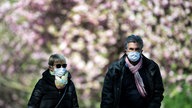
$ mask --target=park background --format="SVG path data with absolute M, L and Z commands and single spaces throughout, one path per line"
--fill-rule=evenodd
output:
M 71 72 L 77 91 L 80 108 L 99 108 L 103 81 L 108 66 L 114 61 L 119 59 L 123 53 L 123 45 L 125 38 L 129 35 L 134 34 L 142 36 L 144 43 L 143 54 L 157 62 L 160 68 L 164 83 L 165 88 L 164 99 L 162 103 L 162 108 L 192 108 L 192 44 L 192 0 L 1 0 L 0 3 L 0 108 L 26 108 L 28 100 L 35 85 L 42 73 L 48 66 L 48 59 L 51 54 L 58 53 L 64 54 L 67 58 L 68 65 L 67 69 Z

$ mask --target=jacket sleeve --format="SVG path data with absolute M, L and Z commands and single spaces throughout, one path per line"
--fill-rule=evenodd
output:
M 43 93 L 42 94 L 43 89 L 42 91 L 43 87 L 42 80 L 39 80 L 35 86 L 35 88 L 34 88 L 28 103 L 28 108 L 38 108 L 40 104 L 40 103 Z
M 151 100 L 148 108 L 160 108 L 161 104 L 162 99 L 163 101 L 164 95 L 163 97 L 164 88 L 162 78 L 160 72 L 160 70 L 157 64 L 155 62 L 155 65 L 153 69 L 150 71 L 153 71 L 153 75 L 154 73 L 153 78 L 153 85 L 154 85 L 152 98 Z
M 112 67 L 110 67 L 107 72 L 104 80 L 104 83 L 102 91 L 101 104 L 101 108 L 113 108 L 114 101 L 113 86 L 113 79 L 112 75 L 113 71 Z
M 72 82 L 73 90 L 72 97 L 72 101 L 73 107 L 71 108 L 79 108 L 77 96 L 75 86 L 73 82 L 71 81 Z

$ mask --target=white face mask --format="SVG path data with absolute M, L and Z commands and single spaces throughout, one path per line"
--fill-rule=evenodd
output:
M 130 61 L 134 62 L 138 61 L 140 57 L 140 53 L 138 52 L 128 52 L 127 55 Z
M 55 76 L 59 76 L 60 77 L 64 75 L 66 71 L 66 68 L 55 68 L 54 71 Z
M 56 78 L 55 83 L 59 85 L 63 85 L 68 83 L 68 73 L 65 74 L 65 75 L 60 78 L 61 77 L 55 76 L 55 80 Z

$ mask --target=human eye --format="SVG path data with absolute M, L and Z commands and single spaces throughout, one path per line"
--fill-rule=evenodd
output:
M 134 49 L 137 51 L 138 51 L 141 49 L 139 48 Z
M 129 48 L 130 51 L 135 50 L 133 48 Z

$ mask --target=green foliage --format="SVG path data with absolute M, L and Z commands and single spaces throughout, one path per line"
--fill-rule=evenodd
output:
M 183 87 L 176 86 L 172 86 L 166 89 L 170 89 L 164 94 L 166 94 L 164 98 L 164 104 L 163 102 L 164 108 L 190 108 L 192 107 L 191 103 L 192 99 L 192 94 L 191 96 L 192 89 L 191 85 L 190 85 L 186 83 L 182 84 L 184 85 L 179 85 Z M 168 92 L 169 91 L 171 92 Z

